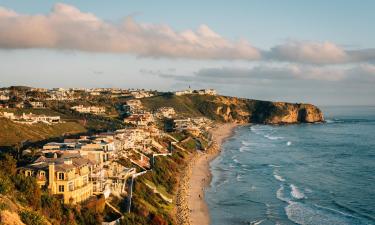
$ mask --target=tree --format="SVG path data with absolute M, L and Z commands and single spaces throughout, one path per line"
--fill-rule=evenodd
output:
M 17 170 L 16 169 L 16 165 L 17 161 L 9 154 L 5 154 L 3 159 L 0 162 L 0 167 L 2 171 L 6 174 L 10 176 L 12 176 L 16 175 Z

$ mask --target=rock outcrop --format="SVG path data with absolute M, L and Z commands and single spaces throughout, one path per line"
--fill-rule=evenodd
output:
M 265 101 L 223 96 L 193 95 L 180 96 L 168 95 L 156 96 L 152 98 L 146 98 L 142 100 L 144 105 L 151 110 L 155 110 L 160 107 L 172 107 L 181 115 L 194 117 L 195 116 L 204 116 L 217 121 L 227 122 L 248 123 L 277 124 L 310 123 L 323 122 L 324 120 L 323 114 L 319 108 L 313 105 L 309 104 L 278 102 Z
M 323 114 L 319 108 L 310 104 L 304 104 L 280 102 L 260 101 L 261 100 L 242 99 L 231 97 L 218 96 L 215 100 L 216 104 L 221 105 L 217 107 L 216 114 L 221 117 L 226 122 L 253 123 L 276 124 L 306 123 L 310 123 L 323 122 L 324 120 Z

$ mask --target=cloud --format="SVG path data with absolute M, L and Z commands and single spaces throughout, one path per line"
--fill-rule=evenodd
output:
M 289 41 L 275 46 L 268 50 L 262 50 L 253 46 L 248 41 L 243 39 L 236 41 L 226 39 L 205 25 L 201 25 L 195 30 L 176 31 L 167 25 L 139 23 L 131 17 L 127 17 L 120 23 L 111 23 L 103 20 L 91 13 L 83 12 L 71 5 L 57 3 L 48 14 L 25 15 L 0 6 L 0 48 L 7 49 L 23 49 L 32 48 L 63 49 L 93 52 L 125 53 L 145 57 L 152 57 L 202 59 L 261 61 L 271 61 L 310 64 L 342 64 L 375 62 L 375 49 L 365 49 L 347 50 L 332 42 L 296 41 Z
M 294 41 L 289 41 L 285 43 L 274 47 L 269 51 L 263 53 L 268 59 L 277 61 L 296 62 L 300 63 L 317 64 L 342 64 L 347 63 L 366 62 L 370 62 L 375 61 L 375 49 L 346 50 L 331 42 Z
M 19 48 L 36 48 L 69 49 L 94 52 L 131 53 L 139 56 L 154 57 L 166 57 L 177 58 L 175 57 L 198 59 L 237 59 L 254 60 L 260 58 L 260 52 L 244 40 L 236 41 L 236 42 L 225 39 L 205 25 L 201 25 L 196 31 L 189 30 L 178 32 L 166 25 L 144 24 L 135 22 L 131 17 L 126 18 L 121 24 L 114 24 L 105 22 L 94 15 L 90 13 L 85 13 L 72 6 L 60 3 L 55 5 L 50 13 L 46 15 L 22 15 L 8 9 L 0 7 L 0 48 L 10 49 Z
M 259 81 L 265 82 L 278 81 L 304 81 L 340 82 L 371 83 L 375 83 L 375 66 L 370 64 L 362 64 L 358 66 L 348 68 L 336 67 L 325 67 L 308 65 L 289 64 L 285 65 L 279 65 L 275 66 L 269 65 L 262 65 L 249 68 L 237 68 L 233 67 L 213 68 L 205 68 L 198 71 L 193 75 L 182 75 L 163 73 L 159 73 L 160 77 L 182 81 L 193 81 L 217 83 L 236 84 L 241 84 L 245 85 L 250 82 Z M 154 71 L 153 74 L 157 74 L 157 72 Z
M 319 64 L 324 63 L 338 63 L 343 62 L 347 60 L 348 56 L 344 50 L 340 48 L 336 45 L 330 42 L 325 42 L 321 43 L 315 42 L 309 42 L 291 41 L 284 44 L 273 47 L 269 53 L 269 58 L 283 61 L 287 61 L 309 63 L 315 63 Z

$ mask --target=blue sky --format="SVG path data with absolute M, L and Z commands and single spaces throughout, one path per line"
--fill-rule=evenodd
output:
M 322 1 L 221 1 L 134 1 L 6 1 L 0 0 L 0 55 L 0 85 L 5 86 L 18 84 L 50 87 L 62 86 L 113 87 L 141 87 L 165 90 L 175 90 L 191 85 L 196 88 L 215 87 L 223 94 L 263 99 L 298 102 L 310 102 L 322 105 L 375 105 L 375 99 L 375 30 L 372 25 L 375 20 L 375 1 L 340 0 Z M 123 27 L 125 17 L 128 25 Z

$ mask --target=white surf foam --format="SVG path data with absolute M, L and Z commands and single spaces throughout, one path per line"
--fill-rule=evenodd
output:
M 246 146 L 241 146 L 239 149 L 240 152 L 244 152 L 249 151 L 249 148 Z
M 258 220 L 252 221 L 250 223 L 250 225 L 258 225 L 262 223 L 262 222 L 266 220 L 264 219 L 260 220 Z
M 245 141 L 241 141 L 241 144 L 244 146 L 249 146 L 252 144 L 249 142 Z
M 236 179 L 239 183 L 240 182 L 243 181 L 243 177 L 239 174 L 237 174 Z
M 263 136 L 270 140 L 276 140 L 283 139 L 283 137 L 273 136 L 269 134 L 267 134 Z
M 285 182 L 285 179 L 281 176 L 276 173 L 273 174 L 273 175 L 275 179 L 281 181 L 281 182 Z
M 326 123 L 334 123 L 334 121 L 332 120 L 328 120 L 327 118 Z
M 284 192 L 284 186 L 282 185 L 279 186 L 281 187 L 277 190 L 276 195 L 276 197 L 280 200 L 285 202 L 289 202 L 290 200 L 289 198 L 285 197 Z
M 289 146 L 293 143 L 290 141 L 289 141 L 285 144 L 288 146 Z
M 298 187 L 292 184 L 290 185 L 291 191 L 291 196 L 296 199 L 302 199 L 306 197 L 302 191 L 300 191 Z
M 307 225 L 307 224 L 312 225 L 319 225 L 323 224 L 338 225 L 361 224 L 356 218 L 349 216 L 344 216 L 340 213 L 333 211 L 324 209 L 320 209 L 316 207 L 307 205 L 299 202 L 291 202 L 285 208 L 285 212 L 290 220 L 298 224 Z
M 279 165 L 269 164 L 270 167 L 273 167 L 278 168 L 283 167 Z
M 255 127 L 256 126 L 251 126 L 250 129 L 253 133 L 258 134 L 258 135 L 261 134 L 260 130 Z

